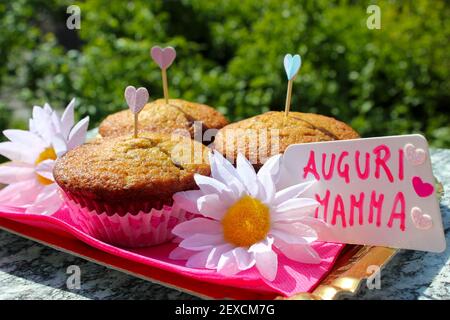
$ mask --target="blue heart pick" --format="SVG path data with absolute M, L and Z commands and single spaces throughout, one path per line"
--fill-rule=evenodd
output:
M 298 72 L 301 66 L 301 59 L 300 55 L 297 54 L 293 56 L 290 54 L 286 54 L 284 58 L 284 66 L 287 76 L 288 80 L 292 80 Z

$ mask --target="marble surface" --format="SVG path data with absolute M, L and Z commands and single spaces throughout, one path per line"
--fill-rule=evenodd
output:
M 195 297 L 115 271 L 22 238 L 4 231 L 0 231 L 0 299 L 196 299 Z M 351 299 L 450 299 L 450 246 L 443 254 L 426 253 L 417 251 L 401 251 L 381 273 L 381 288 L 369 290 L 363 287 L 359 293 Z M 436 176 L 444 185 L 445 194 L 441 201 L 441 207 L 446 235 L 447 243 L 450 244 L 450 150 L 433 150 L 432 155 L 433 170 Z M 79 289 L 69 289 L 67 285 L 69 266 L 79 266 L 81 273 L 81 284 Z

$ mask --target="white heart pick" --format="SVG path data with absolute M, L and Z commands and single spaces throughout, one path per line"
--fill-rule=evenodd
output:
M 133 86 L 129 86 L 125 89 L 125 93 L 124 93 L 126 101 L 132 113 L 136 114 L 140 112 L 148 101 L 149 99 L 149 94 L 146 88 L 142 87 L 141 86 L 138 90 Z

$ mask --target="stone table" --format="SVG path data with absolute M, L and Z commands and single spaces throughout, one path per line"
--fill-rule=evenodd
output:
M 112 270 L 20 237 L 0 230 L 0 299 L 196 299 L 195 297 Z M 353 299 L 450 299 L 450 246 L 443 254 L 426 253 L 417 251 L 401 251 L 381 273 L 381 288 L 370 290 L 363 288 Z M 441 201 L 441 208 L 447 241 L 450 245 L 450 150 L 440 150 L 432 150 L 432 160 L 434 173 L 444 186 L 444 196 Z M 81 273 L 81 289 L 69 289 L 67 285 L 68 273 L 68 266 L 79 266 Z

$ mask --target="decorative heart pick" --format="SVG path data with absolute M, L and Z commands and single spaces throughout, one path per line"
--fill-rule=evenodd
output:
M 134 115 L 134 138 L 138 138 L 138 116 L 140 112 L 148 101 L 149 99 L 149 94 L 146 88 L 142 87 L 137 89 L 133 86 L 127 86 L 124 93 L 125 99 L 131 111 Z
M 286 54 L 284 58 L 284 66 L 287 76 L 287 80 L 291 80 L 295 77 L 299 70 L 301 66 L 301 59 L 300 55 L 297 54 L 293 56 L 290 54 Z
M 166 71 L 168 67 L 170 67 L 176 57 L 176 52 L 174 48 L 170 47 L 162 48 L 158 46 L 153 46 L 150 53 L 153 60 L 158 64 L 161 69 L 164 96 L 166 104 L 170 103 L 169 102 L 169 94 L 167 77 L 167 73 Z
M 404 150 L 406 157 L 407 160 L 415 166 L 420 165 L 424 163 L 426 159 L 426 153 L 423 149 L 419 148 L 417 148 L 412 144 L 409 143 L 405 145 Z
M 426 230 L 431 228 L 433 224 L 432 218 L 429 214 L 424 214 L 421 209 L 417 207 L 413 207 L 411 210 L 411 218 L 415 227 L 422 230 Z
M 138 90 L 133 86 L 129 86 L 125 89 L 125 93 L 124 93 L 126 101 L 132 113 L 137 114 L 135 113 L 139 113 L 148 101 L 149 99 L 149 94 L 146 88 L 142 87 L 141 86 Z
M 301 59 L 300 55 L 297 54 L 293 56 L 290 54 L 286 54 L 284 58 L 284 67 L 287 75 L 288 81 L 288 85 L 286 97 L 285 108 L 285 121 L 287 118 L 289 113 L 291 101 L 293 81 L 297 74 L 301 66 Z
M 161 69 L 166 69 L 171 66 L 176 57 L 176 52 L 174 48 L 170 47 L 162 48 L 158 46 L 155 46 L 151 48 L 151 56 L 154 61 L 158 64 Z
M 429 183 L 425 182 L 423 182 L 421 178 L 417 176 L 414 176 L 412 180 L 413 187 L 417 195 L 421 197 L 427 197 L 431 195 L 433 193 L 434 189 L 433 185 Z

